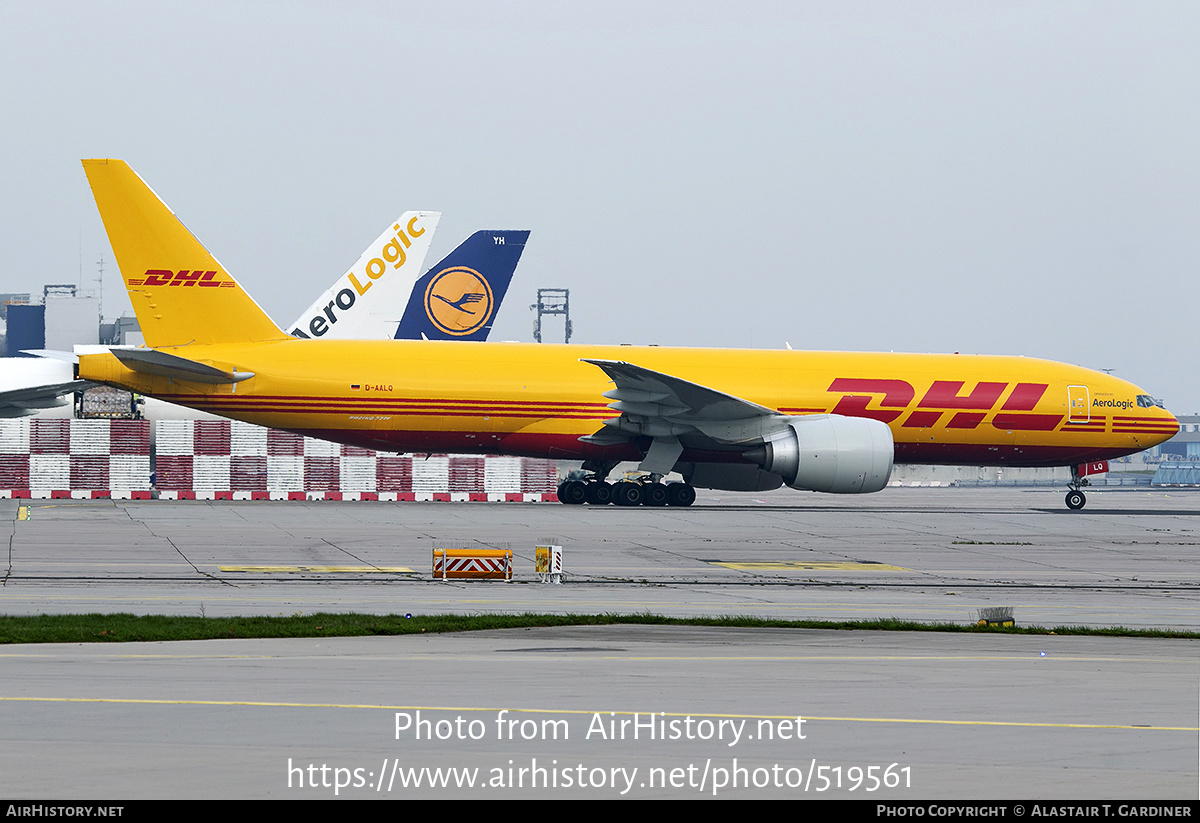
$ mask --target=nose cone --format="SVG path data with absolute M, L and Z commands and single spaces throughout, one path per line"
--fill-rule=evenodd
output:
M 1174 437 L 1180 431 L 1180 424 L 1174 415 L 1166 409 L 1162 402 L 1134 384 L 1122 381 L 1104 386 L 1103 391 L 1109 391 L 1108 385 L 1112 386 L 1111 395 L 1100 394 L 1093 401 L 1093 406 L 1102 410 L 1108 405 L 1112 405 L 1112 434 L 1128 436 L 1137 449 L 1147 449 L 1158 445 Z
M 1145 448 L 1151 448 L 1169 440 L 1180 430 L 1180 424 L 1174 415 L 1161 406 L 1155 406 L 1139 410 L 1136 416 L 1114 418 L 1113 431 L 1134 434 L 1137 441 Z
M 1180 425 L 1177 419 L 1173 414 L 1162 408 L 1163 415 L 1162 424 L 1164 428 L 1161 438 L 1155 441 L 1154 446 L 1171 439 L 1180 429 Z

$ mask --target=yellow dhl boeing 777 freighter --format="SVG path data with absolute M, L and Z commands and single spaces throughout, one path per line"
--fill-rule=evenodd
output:
M 1082 508 L 1087 464 L 1138 452 L 1169 439 L 1179 428 L 1176 419 L 1144 391 L 1124 380 L 1076 366 L 1019 357 L 460 343 L 436 341 L 349 341 L 293 338 L 280 330 L 136 174 L 121 160 L 82 161 L 149 348 L 79 356 L 78 376 L 231 418 L 379 450 L 520 455 L 584 461 L 582 477 L 559 486 L 562 502 L 689 505 L 697 487 L 753 491 L 781 486 L 833 493 L 871 493 L 886 486 L 893 463 L 1072 467 L 1067 506 Z M 482 275 L 464 272 L 464 296 L 427 302 L 427 311 L 472 311 L 469 291 L 487 287 Z M 609 485 L 604 479 L 619 461 L 640 461 L 647 480 Z M 386 277 L 394 261 L 381 258 L 369 262 L 362 279 Z M 687 482 L 663 484 L 660 478 L 674 469 Z

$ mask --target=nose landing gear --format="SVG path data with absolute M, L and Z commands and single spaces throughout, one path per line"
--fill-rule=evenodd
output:
M 1077 511 L 1082 509 L 1086 503 L 1086 497 L 1081 488 L 1089 484 L 1088 480 L 1080 475 L 1078 466 L 1071 466 L 1071 480 L 1069 484 L 1069 490 L 1066 495 L 1065 500 L 1066 505 L 1069 509 Z

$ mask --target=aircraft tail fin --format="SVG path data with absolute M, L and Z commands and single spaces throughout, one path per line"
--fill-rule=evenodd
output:
M 137 174 L 124 161 L 113 159 L 84 159 L 83 165 L 147 345 L 157 347 L 198 343 L 253 342 L 286 337 L 279 328 Z
M 440 212 L 410 211 L 400 217 L 371 244 L 354 265 L 327 290 L 290 327 L 292 336 L 331 339 L 391 339 L 396 331 L 402 309 L 423 268 L 425 259 L 440 217 Z
M 496 313 L 505 295 L 528 238 L 529 231 L 485 230 L 477 231 L 418 280 L 395 335 L 395 339 L 424 339 L 486 340 Z

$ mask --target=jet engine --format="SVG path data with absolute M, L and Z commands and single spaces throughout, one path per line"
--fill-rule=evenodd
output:
M 750 492 L 775 490 L 783 484 L 779 476 L 765 471 L 756 465 L 735 463 L 678 463 L 676 467 L 686 482 L 697 488 Z
M 778 475 L 792 488 L 822 492 L 847 494 L 876 492 L 886 487 L 893 464 L 894 448 L 892 434 L 887 425 L 878 420 L 837 415 L 813 415 L 789 418 L 787 428 L 768 437 L 765 443 L 744 453 L 744 457 L 759 465 L 766 471 Z

